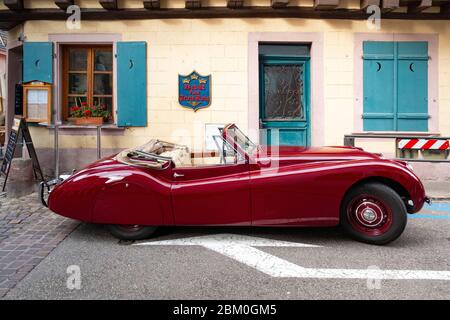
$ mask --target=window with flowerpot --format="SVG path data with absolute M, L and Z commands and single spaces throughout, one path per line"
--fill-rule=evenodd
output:
M 69 45 L 63 47 L 62 88 L 63 92 L 62 99 L 62 114 L 65 121 L 77 124 L 89 124 L 110 123 L 114 122 L 113 113 L 113 59 L 112 46 L 75 46 Z

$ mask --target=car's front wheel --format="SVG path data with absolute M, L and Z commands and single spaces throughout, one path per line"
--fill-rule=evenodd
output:
M 392 188 L 380 183 L 368 183 L 353 188 L 347 194 L 342 202 L 341 211 L 341 225 L 348 234 L 357 240 L 371 244 L 382 245 L 393 241 L 399 237 L 405 229 L 407 222 L 407 211 L 404 203 L 398 194 Z
M 108 229 L 111 234 L 116 237 L 123 240 L 139 240 L 146 239 L 152 236 L 155 232 L 157 228 L 152 226 L 132 225 L 107 225 Z

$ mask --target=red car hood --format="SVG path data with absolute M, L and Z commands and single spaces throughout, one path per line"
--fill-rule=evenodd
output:
M 256 154 L 257 158 L 262 160 L 267 158 L 283 160 L 291 162 L 292 160 L 303 161 L 314 161 L 319 160 L 323 161 L 350 160 L 375 159 L 379 159 L 378 155 L 364 151 L 360 148 L 339 146 L 327 147 L 311 147 L 289 146 L 277 146 L 273 147 L 269 146 L 259 146 Z

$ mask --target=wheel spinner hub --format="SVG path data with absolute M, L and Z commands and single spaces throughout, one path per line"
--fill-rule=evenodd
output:
M 392 222 L 392 217 L 390 208 L 384 204 L 383 200 L 367 195 L 357 197 L 349 208 L 348 214 L 351 222 L 354 227 L 361 232 L 367 233 L 369 235 L 379 235 L 385 233 L 389 228 Z
M 369 228 L 375 228 L 379 227 L 385 223 L 387 218 L 386 212 L 380 203 L 373 199 L 364 199 L 355 207 L 355 217 L 358 222 L 362 225 Z

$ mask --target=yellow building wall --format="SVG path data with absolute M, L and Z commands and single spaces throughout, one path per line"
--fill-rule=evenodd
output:
M 362 59 L 354 56 L 354 33 L 363 32 L 398 33 L 439 33 L 439 130 L 442 135 L 450 135 L 450 23 L 446 21 L 420 21 L 382 20 L 382 29 L 378 31 L 369 30 L 365 21 L 297 19 L 188 19 L 182 20 L 139 20 L 102 22 L 82 21 L 82 28 L 76 33 L 121 33 L 124 41 L 147 41 L 148 49 L 148 127 L 126 129 L 123 136 L 104 136 L 102 142 L 104 148 L 122 148 L 134 146 L 156 137 L 183 143 L 196 142 L 195 149 L 203 148 L 204 124 L 235 122 L 247 132 L 248 122 L 248 33 L 253 32 L 321 32 L 324 36 L 324 113 L 325 145 L 343 145 L 343 135 L 354 131 L 354 59 Z M 212 74 L 212 102 L 211 107 L 194 112 L 178 105 L 178 74 L 188 74 L 194 69 L 203 75 Z M 28 41 L 48 41 L 48 33 L 69 33 L 63 21 L 29 21 L 24 24 L 24 31 Z M 95 136 L 62 136 L 61 147 L 85 147 L 95 148 Z M 53 147 L 52 132 L 46 128 L 32 129 L 36 147 Z M 392 143 L 374 144 L 378 152 L 385 152 L 384 148 L 392 151 Z

